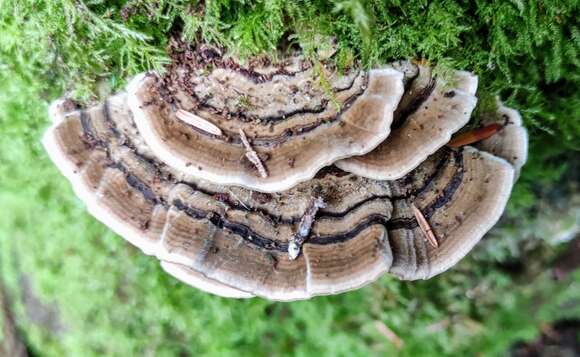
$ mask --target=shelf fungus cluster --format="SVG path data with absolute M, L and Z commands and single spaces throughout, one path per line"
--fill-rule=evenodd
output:
M 476 103 L 477 77 L 461 70 L 444 79 L 435 77 L 429 67 L 402 61 L 368 71 L 358 70 L 337 71 L 330 66 L 293 56 L 278 61 L 254 60 L 243 65 L 213 49 L 201 47 L 185 53 L 163 74 L 148 73 L 135 77 L 125 90 L 90 108 L 81 108 L 65 98 L 50 105 L 53 124 L 43 137 L 47 152 L 94 216 L 147 254 L 157 256 L 166 272 L 195 287 L 221 296 L 243 298 L 257 296 L 275 300 L 292 300 L 356 289 L 388 273 L 407 280 L 427 279 L 450 268 L 464 257 L 501 216 L 519 170 L 526 160 L 527 135 L 517 111 L 498 105 L 496 112 L 486 114 L 480 123 L 467 126 Z

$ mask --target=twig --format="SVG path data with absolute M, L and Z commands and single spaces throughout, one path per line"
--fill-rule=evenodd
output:
M 264 166 L 257 153 L 253 149 L 248 140 L 243 129 L 239 128 L 239 132 L 242 142 L 246 149 L 246 153 L 245 155 L 251 163 L 255 166 L 259 173 L 262 178 L 268 177 L 268 174 Z
M 412 203 L 411 206 L 412 209 L 419 226 L 428 242 L 436 249 L 439 245 L 437 239 L 432 229 L 424 216 L 420 210 Z
M 288 249 L 289 259 L 292 260 L 296 259 L 300 253 L 302 245 L 308 237 L 310 233 L 316 214 L 320 208 L 326 207 L 326 205 L 322 198 L 323 197 L 316 197 L 310 204 L 305 213 L 302 217 L 299 224 L 298 230 L 292 237 L 288 245 Z
M 250 210 L 250 208 L 246 205 L 244 203 L 234 192 L 229 189 L 228 188 L 228 193 L 229 193 L 245 208 L 247 209 L 245 210 Z
M 222 133 L 221 129 L 212 123 L 190 112 L 180 109 L 176 113 L 176 117 L 180 120 L 206 132 L 221 137 Z

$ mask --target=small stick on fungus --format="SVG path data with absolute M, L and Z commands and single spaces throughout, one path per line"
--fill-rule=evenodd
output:
M 240 127 L 239 132 L 242 142 L 246 149 L 246 156 L 249 161 L 255 166 L 259 173 L 262 178 L 268 177 L 268 174 L 264 166 L 257 153 L 253 149 L 250 144 L 244 131 Z
M 219 136 L 223 135 L 221 129 L 212 123 L 194 114 L 184 110 L 180 109 L 176 113 L 176 117 L 180 120 L 201 130 L 214 135 Z
M 315 217 L 319 209 L 327 206 L 322 198 L 323 197 L 316 197 L 310 204 L 305 213 L 302 217 L 299 224 L 298 230 L 292 237 L 289 242 L 288 247 L 289 260 L 294 260 L 299 256 L 302 245 L 308 237 L 310 233 Z
M 410 205 L 421 230 L 425 236 L 426 240 L 436 249 L 439 245 L 437 239 L 432 229 L 424 216 L 420 210 L 413 204 Z
M 447 146 L 452 148 L 456 148 L 467 145 L 484 140 L 490 137 L 500 130 L 504 126 L 498 123 L 494 123 L 474 130 L 468 131 L 458 135 L 448 142 Z
M 228 193 L 232 195 L 240 204 L 242 206 L 247 210 L 250 210 L 250 208 L 245 204 L 244 203 L 234 192 L 229 189 L 228 188 Z

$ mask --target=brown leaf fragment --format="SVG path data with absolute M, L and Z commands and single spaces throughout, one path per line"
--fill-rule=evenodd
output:
M 312 201 L 304 214 L 301 219 L 299 225 L 297 232 L 293 235 L 288 245 L 288 249 L 289 259 L 292 260 L 296 259 L 300 253 L 301 247 L 310 234 L 311 228 L 314 222 L 315 217 L 319 209 L 327 206 L 322 198 L 323 197 L 317 197 Z
M 411 204 L 412 209 L 420 228 L 428 242 L 436 249 L 439 245 L 437 239 L 431 227 L 422 213 L 414 204 Z
M 262 178 L 269 177 L 266 169 L 258 155 L 253 149 L 248 140 L 246 135 L 244 131 L 240 127 L 239 132 L 242 142 L 246 149 L 246 153 L 245 155 L 248 160 L 255 166 L 259 173 Z
M 215 125 L 207 120 L 200 117 L 190 112 L 180 109 L 176 113 L 176 117 L 180 120 L 199 129 L 203 131 L 217 136 L 221 136 L 222 132 L 220 128 Z
M 472 144 L 486 139 L 492 136 L 501 129 L 503 128 L 503 125 L 496 123 L 494 123 L 475 130 L 469 131 L 458 135 L 448 142 L 447 146 L 453 148 L 457 148 L 463 146 Z

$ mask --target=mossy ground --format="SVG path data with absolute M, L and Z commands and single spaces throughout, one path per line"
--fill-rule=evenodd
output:
M 579 1 L 327 1 L 209 1 L 205 3 L 181 0 L 144 1 L 0 0 L 0 253 L 2 278 L 12 294 L 21 333 L 32 352 L 39 356 L 82 355 L 242 355 L 294 353 L 300 355 L 381 355 L 396 351 L 403 355 L 466 354 L 501 355 L 514 340 L 534 338 L 541 323 L 563 317 L 579 317 L 578 304 L 580 293 L 577 274 L 555 282 L 549 272 L 549 264 L 564 246 L 553 245 L 548 237 L 529 231 L 541 215 L 538 202 L 552 187 L 575 168 L 580 147 L 580 29 L 577 21 Z M 364 289 L 342 295 L 286 304 L 258 300 L 236 301 L 213 297 L 185 286 L 164 274 L 154 259 L 146 257 L 90 217 L 44 153 L 38 141 L 47 125 L 46 104 L 66 92 L 89 103 L 122 86 L 130 75 L 168 63 L 165 48 L 170 35 L 219 44 L 245 56 L 271 52 L 281 45 L 300 46 L 314 57 L 324 37 L 335 37 L 339 46 L 338 63 L 345 66 L 357 61 L 365 66 L 410 57 L 438 64 L 441 71 L 450 67 L 474 70 L 480 77 L 480 113 L 497 93 L 521 111 L 530 130 L 531 146 L 530 159 L 515 190 L 506 223 L 452 271 L 426 282 L 403 283 L 387 277 Z M 60 329 L 52 332 L 33 319 L 22 300 L 22 276 L 29 277 L 40 300 L 58 305 Z M 401 351 L 381 333 L 378 324 L 385 324 L 405 342 Z M 515 261 L 527 263 L 515 273 L 505 268 Z

